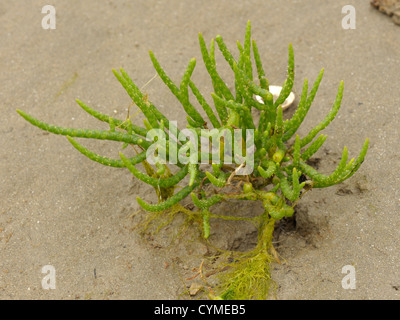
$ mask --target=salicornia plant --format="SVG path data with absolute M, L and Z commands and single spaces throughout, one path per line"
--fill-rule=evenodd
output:
M 308 112 L 316 94 L 323 75 L 322 69 L 310 90 L 305 78 L 297 109 L 289 120 L 284 120 L 281 106 L 291 92 L 294 81 L 294 57 L 292 45 L 289 46 L 288 76 L 282 87 L 279 97 L 275 99 L 269 90 L 269 83 L 265 75 L 256 43 L 251 38 L 251 26 L 249 21 L 243 44 L 237 43 L 239 53 L 236 58 L 228 48 L 220 35 L 214 38 L 208 49 L 201 33 L 199 39 L 203 61 L 212 81 L 214 92 L 210 94 L 214 103 L 214 109 L 191 79 L 196 63 L 196 59 L 191 59 L 179 84 L 175 84 L 168 76 L 151 51 L 150 58 L 159 76 L 178 100 L 186 113 L 188 125 L 182 130 L 176 122 L 169 119 L 142 92 L 123 69 L 113 73 L 145 117 L 143 126 L 133 124 L 130 117 L 123 121 L 98 112 L 78 100 L 78 104 L 88 113 L 98 119 L 109 124 L 109 130 L 73 129 L 50 125 L 18 110 L 19 114 L 32 124 L 46 131 L 67 136 L 72 145 L 88 158 L 104 165 L 119 168 L 126 167 L 138 179 L 154 187 L 159 203 L 149 204 L 138 197 L 137 201 L 146 211 L 164 213 L 183 209 L 179 202 L 189 195 L 198 210 L 192 214 L 201 216 L 204 239 L 210 236 L 210 218 L 230 219 L 212 212 L 211 207 L 219 202 L 233 199 L 259 201 L 263 204 L 264 212 L 253 220 L 258 223 L 258 243 L 254 250 L 245 254 L 231 264 L 227 280 L 222 282 L 214 296 L 221 299 L 263 298 L 267 296 L 270 281 L 269 266 L 275 254 L 272 239 L 276 220 L 293 216 L 295 203 L 307 190 L 332 186 L 349 178 L 357 171 L 364 159 L 368 146 L 368 138 L 358 157 L 349 161 L 347 147 L 343 149 L 342 157 L 335 171 L 328 175 L 320 173 L 306 163 L 325 142 L 327 136 L 320 133 L 335 117 L 339 110 L 343 94 L 343 82 L 340 83 L 336 99 L 329 114 L 302 138 L 296 133 Z M 77 142 L 74 138 L 87 138 L 118 141 L 123 143 L 122 149 L 130 145 L 136 149 L 136 155 L 128 158 L 121 151 L 117 160 L 94 153 Z M 216 69 L 215 52 L 215 42 L 232 70 L 234 77 L 234 93 L 230 90 Z M 252 114 L 253 107 L 259 111 L 259 121 Z M 193 104 L 193 100 L 204 110 L 200 113 Z M 137 164 L 142 164 L 145 172 L 138 169 Z

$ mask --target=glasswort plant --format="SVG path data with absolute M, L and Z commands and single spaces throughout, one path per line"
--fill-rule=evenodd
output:
M 123 121 L 93 110 L 81 101 L 76 100 L 80 107 L 95 118 L 109 124 L 109 130 L 72 129 L 51 125 L 34 118 L 20 110 L 16 111 L 32 124 L 44 130 L 57 134 L 65 135 L 75 148 L 90 159 L 104 165 L 119 168 L 127 168 L 138 179 L 154 187 L 159 203 L 150 204 L 137 197 L 138 204 L 146 211 L 164 213 L 185 209 L 178 203 L 189 195 L 201 216 L 204 239 L 210 236 L 210 218 L 230 219 L 212 212 L 211 207 L 220 202 L 232 199 L 259 201 L 263 204 L 264 212 L 253 220 L 258 224 L 258 243 L 255 249 L 242 255 L 232 263 L 230 269 L 212 297 L 222 299 L 253 299 L 266 297 L 271 283 L 269 269 L 275 253 L 272 243 L 274 226 L 277 220 L 293 215 L 296 203 L 303 193 L 314 188 L 324 188 L 340 183 L 353 175 L 363 162 L 368 148 L 368 138 L 364 143 L 359 156 L 348 161 L 348 149 L 344 147 L 341 159 L 336 169 L 329 175 L 322 174 L 306 163 L 325 142 L 327 136 L 320 133 L 335 117 L 339 110 L 343 94 L 343 82 L 340 82 L 338 92 L 332 108 L 326 117 L 302 138 L 296 133 L 306 116 L 315 97 L 324 72 L 323 68 L 311 88 L 305 78 L 298 107 L 291 118 L 284 121 L 281 106 L 291 92 L 294 81 L 294 55 L 292 45 L 289 45 L 288 74 L 279 96 L 275 101 L 269 90 L 269 82 L 265 75 L 256 42 L 251 39 L 251 25 L 248 21 L 243 45 L 237 41 L 238 57 L 234 57 L 221 36 L 212 39 L 209 49 L 200 33 L 199 40 L 203 61 L 212 81 L 214 92 L 210 93 L 214 104 L 214 109 L 191 79 L 196 63 L 194 58 L 190 60 L 180 83 L 175 84 L 160 65 L 154 54 L 150 50 L 150 58 L 157 73 L 180 103 L 187 115 L 187 129 L 179 130 L 177 123 L 168 119 L 142 92 L 123 69 L 113 71 L 116 77 L 136 105 L 145 116 L 144 127 L 132 123 L 130 118 Z M 122 148 L 132 145 L 141 151 L 128 159 L 121 151 L 117 160 L 94 153 L 77 142 L 74 138 L 85 138 L 109 140 L 123 142 Z M 234 93 L 230 90 L 217 71 L 215 57 L 215 42 L 234 74 Z M 193 96 L 204 112 L 207 119 L 192 105 Z M 255 121 L 252 112 L 253 107 L 259 111 L 259 120 Z M 185 186 L 175 193 L 175 187 L 187 180 Z M 138 169 L 137 164 L 143 164 L 146 173 Z M 229 187 L 233 187 L 237 192 L 227 192 Z M 171 166 L 177 167 L 174 174 Z

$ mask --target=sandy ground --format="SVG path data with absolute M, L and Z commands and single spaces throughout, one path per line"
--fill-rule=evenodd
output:
M 207 252 L 203 244 L 192 243 L 195 249 L 177 244 L 172 252 L 140 237 L 132 228 L 136 223 L 129 215 L 138 210 L 136 195 L 152 201 L 151 188 L 133 179 L 126 170 L 106 168 L 87 159 L 74 149 L 64 137 L 47 134 L 27 123 L 14 111 L 18 108 L 51 123 L 72 127 L 105 128 L 78 108 L 73 99 L 78 98 L 106 113 L 125 118 L 130 100 L 112 74 L 112 68 L 124 67 L 138 85 L 143 87 L 155 74 L 147 52 L 152 49 L 173 79 L 179 79 L 189 59 L 196 56 L 201 62 L 197 39 L 198 31 L 208 40 L 220 33 L 232 49 L 243 37 L 246 21 L 250 20 L 271 83 L 280 84 L 285 80 L 288 43 L 293 43 L 296 61 L 295 93 L 300 93 L 304 76 L 313 82 L 321 68 L 325 67 L 325 75 L 315 102 L 299 134 L 305 134 L 330 111 L 340 79 L 345 81 L 345 93 L 339 116 L 325 131 L 328 136 L 324 149 L 318 153 L 320 171 L 331 172 L 336 165 L 345 144 L 353 157 L 357 155 L 365 138 L 370 137 L 370 150 L 359 172 L 343 184 L 325 190 L 313 190 L 302 199 L 296 214 L 296 228 L 286 228 L 279 236 L 278 250 L 287 263 L 274 266 L 273 276 L 279 285 L 276 299 L 397 299 L 400 295 L 400 212 L 398 139 L 400 67 L 400 27 L 370 6 L 367 0 L 318 0 L 188 1 L 102 1 L 87 0 L 51 1 L 57 12 L 56 30 L 43 30 L 41 26 L 43 1 L 2 1 L 0 5 L 0 106 L 3 117 L 0 126 L 0 299 L 177 299 L 191 282 L 184 280 L 202 258 L 188 259 L 191 253 Z M 152 101 L 172 119 L 184 123 L 184 118 L 179 105 L 158 78 L 144 88 Z M 213 233 L 210 240 L 225 247 L 239 247 L 252 237 L 223 227 Z M 356 8 L 356 30 L 342 29 L 342 7 L 349 4 Z M 41 284 L 44 265 L 53 265 L 56 271 L 56 289 L 44 290 Z M 117 157 L 118 146 L 112 143 L 84 141 L 85 145 L 103 154 Z M 356 289 L 342 289 L 342 267 L 354 265 L 356 273 Z M 194 78 L 203 92 L 210 92 L 211 85 L 202 63 L 198 63 Z

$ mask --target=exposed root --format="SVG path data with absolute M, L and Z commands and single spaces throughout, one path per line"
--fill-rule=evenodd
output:
M 274 259 L 266 250 L 261 250 L 259 251 L 253 251 L 246 255 L 246 257 L 242 257 L 237 261 L 230 264 L 231 268 L 226 273 L 220 274 L 219 280 L 220 284 L 216 290 L 216 291 L 221 293 L 217 296 L 209 296 L 214 299 L 235 300 L 247 300 L 251 299 L 260 300 L 266 299 L 269 295 L 271 289 L 277 287 L 271 278 L 270 271 L 270 266 Z
M 252 250 L 246 253 L 229 251 L 225 252 L 216 248 L 225 257 L 218 267 L 210 272 L 204 271 L 204 259 L 194 275 L 185 280 L 193 280 L 198 277 L 205 283 L 205 287 L 209 289 L 211 299 L 242 300 L 254 299 L 259 300 L 268 298 L 272 289 L 276 289 L 276 283 L 271 279 L 270 268 L 272 263 L 276 262 L 280 263 L 279 257 L 272 244 L 273 232 L 275 225 L 275 220 L 265 212 L 262 215 L 254 218 L 237 218 L 228 216 L 212 215 L 213 218 L 218 218 L 228 220 L 248 220 L 258 224 L 259 231 L 258 242 L 257 246 Z M 179 231 L 173 238 L 180 237 L 194 221 L 200 227 L 202 218 L 200 211 L 193 211 L 179 204 L 165 211 L 148 213 L 144 221 L 138 224 L 142 234 L 147 233 L 153 235 L 157 233 L 172 222 L 178 213 L 183 213 L 186 217 Z M 213 286 L 208 283 L 207 278 L 216 274 L 217 285 Z
M 275 220 L 271 218 L 268 219 L 266 213 L 263 217 L 267 220 L 262 220 L 260 224 L 258 243 L 255 249 L 249 252 L 237 255 L 232 263 L 228 264 L 229 270 L 225 273 L 220 274 L 219 281 L 220 283 L 216 291 L 220 292 L 218 296 L 210 295 L 212 299 L 236 300 L 245 300 L 254 299 L 259 300 L 268 298 L 271 289 L 277 287 L 271 278 L 270 267 L 273 262 L 280 262 L 276 258 L 276 252 L 272 245 L 272 240 Z
M 176 218 L 177 214 L 182 213 L 186 215 L 185 220 L 181 227 L 179 234 L 183 232 L 193 221 L 197 220 L 201 221 L 201 217 L 199 213 L 195 211 L 192 211 L 177 203 L 176 205 L 166 210 L 157 212 L 146 212 L 146 216 L 143 221 L 139 222 L 135 227 L 135 229 L 139 229 L 141 234 L 149 234 L 153 235 L 159 233 L 161 229 L 166 227 Z

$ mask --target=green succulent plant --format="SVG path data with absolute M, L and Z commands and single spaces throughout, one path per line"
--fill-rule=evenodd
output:
M 131 119 L 121 120 L 93 110 L 81 101 L 76 100 L 80 107 L 95 118 L 109 124 L 110 130 L 73 129 L 51 125 L 34 118 L 20 110 L 16 111 L 32 124 L 44 130 L 57 134 L 65 135 L 75 148 L 90 159 L 104 165 L 119 168 L 127 168 L 138 179 L 154 187 L 159 202 L 151 205 L 138 197 L 137 201 L 142 208 L 151 212 L 164 212 L 178 206 L 179 202 L 190 195 L 202 218 L 203 236 L 207 239 L 210 235 L 210 218 L 230 219 L 212 212 L 211 207 L 220 202 L 232 199 L 260 201 L 264 208 L 263 214 L 255 218 L 259 229 L 258 244 L 255 249 L 243 256 L 241 260 L 233 264 L 227 280 L 220 287 L 214 298 L 229 299 L 266 298 L 270 285 L 269 266 L 273 258 L 272 236 L 276 220 L 293 216 L 295 205 L 304 192 L 311 189 L 329 187 L 350 178 L 358 169 L 364 160 L 368 147 L 368 138 L 365 142 L 358 157 L 349 161 L 347 147 L 343 149 L 342 157 L 335 171 L 328 175 L 320 173 L 307 163 L 323 144 L 328 136 L 319 133 L 335 118 L 339 110 L 343 94 L 343 82 L 340 83 L 337 95 L 330 113 L 302 138 L 296 133 L 306 116 L 315 97 L 324 73 L 323 68 L 309 91 L 308 79 L 304 80 L 303 88 L 296 111 L 290 119 L 284 120 L 281 106 L 291 92 L 294 82 L 294 55 L 292 45 L 289 45 L 288 74 L 278 98 L 274 99 L 269 89 L 269 83 L 264 71 L 256 43 L 251 37 L 251 25 L 248 21 L 243 45 L 237 41 L 238 55 L 237 59 L 228 49 L 222 37 L 218 36 L 212 40 L 208 49 L 202 34 L 198 34 L 203 61 L 212 81 L 214 92 L 210 94 L 214 103 L 213 109 L 191 79 L 197 60 L 191 59 L 179 84 L 175 84 L 160 65 L 154 54 L 150 50 L 150 58 L 158 75 L 181 104 L 187 115 L 187 126 L 196 136 L 195 141 L 184 135 L 184 139 L 178 138 L 182 132 L 174 121 L 169 120 L 148 98 L 131 79 L 123 69 L 113 71 L 116 77 L 145 117 L 144 126 L 139 126 L 132 123 Z M 123 143 L 122 148 L 132 145 L 141 150 L 135 156 L 128 158 L 121 152 L 116 160 L 94 153 L 77 142 L 74 138 L 85 138 L 117 141 Z M 217 71 L 215 57 L 215 42 L 234 74 L 234 93 L 230 90 Z M 238 144 L 241 151 L 240 161 L 232 161 L 223 150 Z M 206 140 L 217 142 L 217 149 L 206 151 L 200 148 L 203 131 L 207 131 Z M 156 143 L 158 147 L 152 154 L 156 156 L 164 152 L 165 158 L 152 164 L 148 161 L 149 151 Z M 193 98 L 204 111 L 200 113 L 192 103 Z M 183 161 L 176 157 L 179 152 L 191 161 Z M 259 121 L 252 114 L 253 107 L 259 111 Z M 239 169 L 249 168 L 247 174 L 239 174 Z M 174 190 L 182 183 L 186 184 L 178 192 Z M 145 173 L 136 167 L 142 163 Z M 226 192 L 233 186 L 237 192 Z M 233 135 L 220 135 L 224 131 Z M 251 139 L 245 134 L 252 132 Z M 206 163 L 201 163 L 200 159 L 206 159 Z

